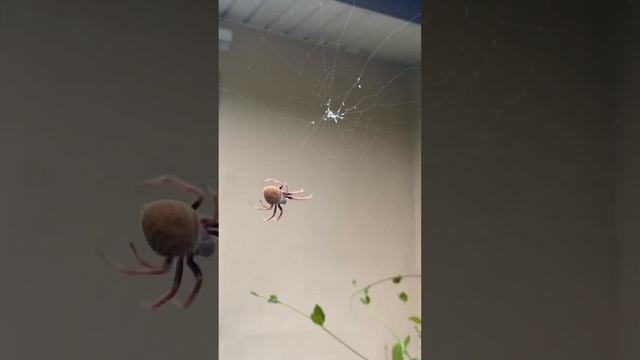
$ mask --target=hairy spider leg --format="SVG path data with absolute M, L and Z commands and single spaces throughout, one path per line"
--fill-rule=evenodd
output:
M 217 235 L 219 225 L 217 222 L 215 223 L 212 222 L 211 219 L 205 218 L 201 218 L 200 221 L 201 224 L 209 235 L 213 235 L 218 236 L 218 233 Z M 212 231 L 214 232 L 216 233 L 212 233 Z
M 268 221 L 275 217 L 279 206 L 275 207 L 273 207 L 273 214 L 269 217 L 265 219 L 264 220 L 264 221 Z
M 127 275 L 159 275 L 166 274 L 170 269 L 173 258 L 170 257 L 166 258 L 161 268 L 156 267 L 143 269 L 132 269 L 126 268 L 118 263 L 102 255 L 105 261 L 118 270 L 123 273 Z
M 279 188 L 283 193 L 287 193 L 288 191 L 288 183 L 285 182 L 280 184 Z
M 196 280 L 196 282 L 190 294 L 185 302 L 182 302 L 178 300 L 174 300 L 173 303 L 177 306 L 184 309 L 188 308 L 197 296 L 202 285 L 203 279 L 202 273 L 198 265 L 194 262 L 193 256 L 189 256 L 187 259 L 187 264 L 191 270 Z
M 280 211 L 279 215 L 277 216 L 276 221 L 278 221 L 283 214 L 283 209 L 281 205 L 279 204 L 278 203 L 277 207 Z
M 279 185 L 285 185 L 286 183 L 277 179 L 273 178 L 268 178 L 264 180 L 263 179 L 263 183 L 272 182 L 277 183 Z
M 291 192 L 287 191 L 286 193 L 287 195 L 296 194 L 303 193 L 304 191 L 304 190 L 302 187 L 300 190 L 294 191 L 289 191 Z
M 216 191 L 208 185 L 207 184 L 207 189 L 212 199 L 212 209 L 213 213 L 211 219 L 210 219 L 212 223 L 216 224 L 218 223 L 219 211 L 218 195 Z
M 218 224 L 216 224 L 207 230 L 210 236 L 211 235 L 217 237 L 219 237 L 219 229 Z
M 213 235 L 217 237 L 218 235 L 218 230 L 219 226 L 218 221 L 214 223 L 211 219 L 207 218 L 201 218 L 200 220 L 201 224 L 205 229 L 209 235 Z
M 156 300 L 156 302 L 151 305 L 151 309 L 156 309 L 165 303 L 173 298 L 177 292 L 180 286 L 182 278 L 183 272 L 183 258 L 181 255 L 178 259 L 172 287 L 167 293 Z
M 262 201 L 263 200 L 259 200 L 260 203 L 262 207 L 256 207 L 256 209 L 261 210 L 272 210 L 274 205 L 273 204 L 269 204 L 271 205 L 267 207 Z
M 133 243 L 129 243 L 130 247 L 135 256 L 138 263 L 144 267 L 149 268 L 158 269 L 159 267 L 155 265 L 149 263 L 142 259 Z
M 149 179 L 142 182 L 142 185 L 153 185 L 164 184 L 176 187 L 184 191 L 189 192 L 197 196 L 196 200 L 192 204 L 191 206 L 194 210 L 199 208 L 202 203 L 204 199 L 204 195 L 200 189 L 192 185 L 187 182 L 176 177 L 171 175 L 163 175 Z
M 268 178 L 263 181 L 263 183 L 272 182 L 276 183 L 281 186 L 278 188 L 282 190 L 284 188 L 283 192 L 288 192 L 288 183 L 286 182 L 284 182 L 274 178 Z
M 289 199 L 298 200 L 307 200 L 312 198 L 313 196 L 313 194 L 311 194 L 307 196 L 302 197 L 298 197 L 288 194 L 286 194 L 285 197 Z

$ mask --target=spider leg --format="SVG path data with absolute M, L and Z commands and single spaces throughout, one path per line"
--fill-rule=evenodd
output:
M 278 209 L 278 207 L 273 207 L 273 214 L 269 217 L 265 219 L 264 220 L 264 221 L 268 221 L 275 217 Z
M 277 183 L 279 185 L 286 185 L 286 183 L 274 178 L 268 178 L 264 180 L 263 179 L 263 183 L 272 182 Z
M 149 268 L 158 269 L 159 267 L 155 265 L 149 263 L 143 260 L 140 256 L 136 248 L 133 243 L 129 243 L 130 247 L 135 256 L 138 263 L 144 267 Z
M 172 303 L 179 307 L 185 309 L 189 307 L 198 294 L 200 289 L 202 285 L 203 279 L 202 273 L 198 265 L 194 262 L 193 256 L 189 256 L 187 259 L 187 264 L 191 270 L 196 280 L 196 282 L 192 291 L 186 301 L 182 302 L 178 300 L 174 300 Z
M 287 190 L 286 194 L 290 195 L 293 194 L 297 194 L 305 192 L 303 191 L 305 190 L 301 188 L 300 190 L 288 192 Z
M 287 197 L 285 198 L 296 200 L 307 200 L 312 198 L 313 196 L 313 194 L 306 196 L 302 197 L 298 197 L 288 194 L 284 196 Z
M 263 200 L 259 200 L 261 207 L 256 207 L 256 209 L 261 210 L 272 210 L 274 205 L 272 204 L 268 207 L 261 201 Z
M 125 267 L 101 254 L 104 260 L 119 271 L 127 275 L 159 275 L 166 274 L 170 269 L 173 258 L 170 257 L 166 258 L 161 268 L 155 267 L 143 269 L 130 269 Z
M 281 205 L 279 204 L 278 203 L 277 207 L 280 211 L 279 215 L 277 216 L 276 221 L 278 221 L 283 214 L 283 209 Z
M 170 175 L 163 175 L 161 176 L 155 177 L 144 181 L 140 184 L 145 185 L 155 185 L 164 184 L 176 187 L 184 191 L 189 192 L 197 196 L 197 198 L 191 205 L 193 209 L 197 209 L 202 203 L 204 199 L 204 195 L 200 189 L 174 176 Z
M 218 223 L 219 209 L 218 193 L 212 188 L 208 185 L 207 184 L 207 189 L 212 199 L 212 209 L 213 213 L 211 218 L 211 222 L 215 224 Z
M 180 286 L 182 278 L 183 272 L 183 256 L 179 257 L 175 273 L 172 287 L 167 293 L 156 300 L 156 302 L 149 306 L 152 309 L 156 309 L 165 303 L 173 298 L 177 292 Z

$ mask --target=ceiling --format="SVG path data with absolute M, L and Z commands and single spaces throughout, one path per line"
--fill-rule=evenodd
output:
M 420 17 L 419 8 L 414 5 L 421 2 L 414 0 L 397 0 L 394 6 L 388 6 L 393 0 L 387 0 L 386 6 L 379 6 L 380 1 L 364 0 L 351 0 L 219 0 L 220 19 L 260 30 L 315 44 L 321 43 L 330 47 L 339 47 L 344 51 L 374 58 L 386 62 L 404 65 L 412 65 L 420 63 Z

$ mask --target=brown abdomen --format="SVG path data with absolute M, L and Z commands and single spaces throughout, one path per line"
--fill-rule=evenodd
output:
M 194 245 L 200 230 L 200 224 L 198 214 L 188 205 L 179 201 L 167 200 L 160 200 L 144 205 L 141 214 L 141 222 L 145 238 L 152 249 L 161 256 L 179 256 L 188 254 Z
M 278 187 L 274 186 L 268 186 L 263 189 L 263 194 L 265 199 L 268 204 L 278 204 L 282 199 L 282 192 Z

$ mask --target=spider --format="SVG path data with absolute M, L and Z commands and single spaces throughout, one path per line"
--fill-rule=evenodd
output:
M 141 223 L 143 232 L 147 242 L 154 252 L 164 257 L 164 263 L 160 267 L 150 264 L 142 259 L 133 243 L 129 244 L 134 256 L 142 268 L 133 269 L 125 268 L 117 263 L 105 258 L 115 268 L 127 275 L 160 275 L 168 273 L 175 257 L 178 259 L 174 275 L 173 285 L 169 291 L 150 305 L 150 309 L 156 309 L 174 297 L 179 289 L 183 272 L 183 263 L 185 259 L 196 280 L 194 287 L 185 303 L 174 299 L 173 304 L 185 309 L 189 307 L 197 295 L 202 285 L 203 278 L 201 270 L 194 260 L 195 256 L 209 257 L 214 253 L 216 244 L 218 240 L 218 198 L 214 190 L 207 186 L 210 195 L 213 201 L 213 215 L 209 217 L 199 215 L 197 211 L 204 199 L 204 195 L 201 190 L 180 179 L 170 175 L 164 175 L 144 181 L 142 185 L 153 185 L 164 184 L 176 187 L 197 196 L 196 200 L 189 205 L 179 201 L 171 200 L 159 200 L 148 203 L 143 206 L 141 214 Z
M 271 185 L 264 187 L 263 192 L 264 199 L 270 205 L 268 206 L 260 200 L 261 207 L 255 207 L 259 210 L 273 210 L 273 215 L 263 220 L 268 221 L 272 219 L 276 216 L 278 209 L 280 212 L 276 219 L 277 222 L 283 214 L 282 204 L 283 205 L 287 203 L 287 199 L 298 200 L 307 200 L 313 197 L 312 195 L 301 197 L 293 196 L 304 192 L 304 188 L 296 191 L 289 192 L 287 183 L 273 178 L 268 178 L 263 181 L 263 183 L 269 183 L 269 182 L 278 184 L 278 186 Z

